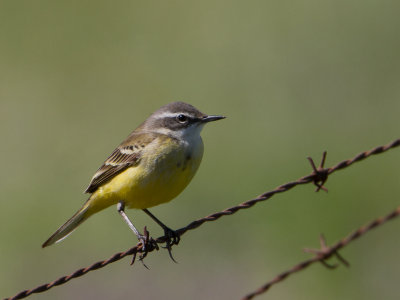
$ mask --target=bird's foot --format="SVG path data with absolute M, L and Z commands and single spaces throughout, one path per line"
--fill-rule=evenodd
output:
M 157 243 L 151 236 L 150 238 L 149 232 L 145 225 L 144 230 L 144 234 L 142 235 L 138 235 L 139 242 L 138 246 L 138 250 L 133 256 L 131 263 L 131 265 L 133 265 L 135 261 L 137 253 L 141 253 L 139 257 L 139 259 L 146 268 L 149 269 L 145 263 L 144 265 L 144 259 L 147 255 L 150 252 L 154 250 L 159 250 L 159 248 Z
M 165 227 L 164 230 L 164 235 L 166 238 L 166 246 L 162 247 L 166 249 L 167 249 L 170 257 L 176 264 L 177 262 L 172 255 L 172 246 L 174 245 L 178 245 L 180 241 L 180 235 L 175 231 L 167 227 Z

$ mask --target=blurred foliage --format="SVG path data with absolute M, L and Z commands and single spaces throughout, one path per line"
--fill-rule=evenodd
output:
M 205 154 L 201 168 L 189 187 L 173 202 L 154 208 L 153 212 L 173 228 L 184 226 L 194 219 L 236 204 L 310 172 L 307 155 L 319 159 L 324 150 L 328 151 L 327 166 L 399 137 L 400 75 L 399 1 L 311 1 L 14 1 L 0 1 L 0 134 L 1 138 L 0 265 L 0 290 L 3 297 L 54 279 L 133 245 L 137 242 L 113 208 L 93 217 L 62 243 L 47 249 L 39 248 L 43 241 L 87 200 L 82 193 L 94 172 L 115 146 L 153 111 L 170 101 L 183 100 L 210 114 L 225 114 L 228 118 L 204 129 Z M 171 263 L 165 250 L 149 256 L 146 262 L 152 269 L 146 270 L 139 263 L 132 267 L 124 260 L 31 299 L 161 299 L 236 299 L 308 256 L 300 249 L 318 246 L 318 236 L 322 231 L 331 243 L 373 218 L 386 213 L 398 205 L 399 184 L 399 150 L 394 150 L 334 174 L 327 182 L 329 193 L 315 193 L 312 186 L 299 187 L 248 210 L 206 225 L 185 235 L 173 252 L 179 264 Z M 351 269 L 340 268 L 331 273 L 317 265 L 273 288 L 269 293 L 270 299 L 398 299 L 397 285 L 400 274 L 398 220 L 370 233 L 341 252 L 352 264 Z M 161 234 L 159 228 L 140 211 L 128 211 L 138 227 L 147 225 L 154 236 Z

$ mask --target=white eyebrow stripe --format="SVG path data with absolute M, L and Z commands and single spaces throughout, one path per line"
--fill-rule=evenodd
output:
M 180 114 L 187 115 L 190 117 L 194 117 L 192 115 L 184 112 L 178 112 L 174 113 L 168 112 L 162 112 L 164 113 L 160 113 L 153 116 L 155 117 L 153 118 L 160 119 L 168 117 L 175 117 Z

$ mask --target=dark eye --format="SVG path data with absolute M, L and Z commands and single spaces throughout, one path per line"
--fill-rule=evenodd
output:
M 183 123 L 187 122 L 188 119 L 187 116 L 183 115 L 184 114 L 179 114 L 176 118 L 178 122 Z

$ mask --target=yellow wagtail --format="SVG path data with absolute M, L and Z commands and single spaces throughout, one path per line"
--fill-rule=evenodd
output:
M 195 174 L 201 161 L 203 153 L 203 143 L 200 134 L 202 128 L 208 122 L 223 119 L 223 116 L 211 115 L 204 114 L 191 105 L 181 102 L 173 102 L 162 107 L 151 115 L 116 148 L 94 175 L 85 193 L 92 194 L 82 207 L 44 243 L 42 247 L 48 246 L 60 241 L 72 232 L 75 228 L 92 215 L 112 205 L 116 205 L 119 213 L 144 246 L 146 242 L 145 237 L 139 233 L 124 212 L 125 205 L 129 208 L 141 209 L 163 228 L 165 234 L 168 238 L 167 247 L 179 241 L 179 236 L 150 213 L 147 208 L 151 207 L 170 201 L 183 191 Z

